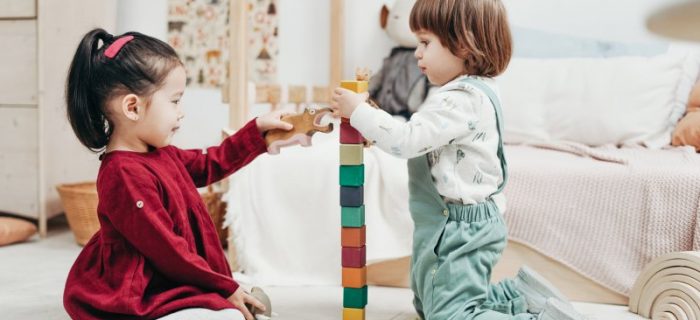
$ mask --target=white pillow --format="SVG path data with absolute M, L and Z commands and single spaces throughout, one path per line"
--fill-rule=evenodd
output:
M 502 100 L 505 125 L 504 139 L 505 143 L 520 143 L 563 140 L 578 142 L 593 146 L 610 144 L 621 145 L 642 145 L 653 148 L 669 145 L 673 128 L 684 112 L 691 86 L 698 74 L 700 60 L 696 53 L 670 51 L 665 54 L 649 57 L 579 58 L 555 59 L 513 59 L 505 73 L 498 78 Z

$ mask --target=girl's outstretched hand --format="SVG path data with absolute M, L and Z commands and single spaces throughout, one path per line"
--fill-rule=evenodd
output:
M 247 307 L 246 304 L 252 305 L 260 310 L 265 311 L 265 305 L 252 296 L 247 293 L 242 287 L 239 287 L 227 300 L 234 304 L 238 309 L 244 316 L 246 320 L 255 320 L 255 317 L 251 313 Z
M 263 133 L 272 129 L 280 129 L 290 131 L 293 127 L 293 125 L 287 122 L 282 121 L 281 117 L 290 113 L 280 110 L 276 110 L 278 111 L 273 111 L 258 117 L 256 120 L 256 124 L 259 131 Z
M 358 105 L 368 100 L 369 93 L 365 92 L 359 94 L 349 90 L 339 87 L 334 90 L 332 97 L 331 107 L 339 113 L 341 117 L 346 118 L 350 118 L 350 117 Z

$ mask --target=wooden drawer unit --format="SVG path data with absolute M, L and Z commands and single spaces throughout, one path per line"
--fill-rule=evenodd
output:
M 0 50 L 0 93 L 0 105 L 37 105 L 38 82 L 37 61 L 37 27 L 36 20 L 0 20 L 0 42 L 5 49 Z
M 64 94 L 67 71 L 79 41 L 86 32 L 99 25 L 107 30 L 115 30 L 117 6 L 117 0 L 0 0 L 0 114 L 0 212 L 7 212 L 37 219 L 41 236 L 46 237 L 47 219 L 62 213 L 63 209 L 55 188 L 57 184 L 94 180 L 100 163 L 94 154 L 86 151 L 75 137 L 67 120 Z
M 32 19 L 36 17 L 36 0 L 0 0 L 0 19 Z
M 35 106 L 14 106 L 0 105 L 0 211 L 16 214 L 33 218 L 38 218 L 38 132 L 37 109 Z

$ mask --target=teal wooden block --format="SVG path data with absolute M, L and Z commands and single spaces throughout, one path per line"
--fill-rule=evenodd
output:
M 365 223 L 365 214 L 364 205 L 358 207 L 341 207 L 341 221 L 342 227 L 358 227 L 356 228 L 362 227 Z
M 339 170 L 340 180 L 340 186 L 362 186 L 364 183 L 364 165 L 349 166 L 341 165 Z
M 367 286 L 360 288 L 344 288 L 343 293 L 343 307 L 348 308 L 356 308 L 360 309 L 365 307 L 367 305 L 368 297 L 368 293 Z

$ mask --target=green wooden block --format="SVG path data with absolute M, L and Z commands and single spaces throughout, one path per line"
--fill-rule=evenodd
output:
M 364 185 L 364 165 L 360 165 L 350 166 L 341 165 L 339 171 L 340 177 L 340 186 L 354 186 L 356 187 Z
M 359 309 L 363 308 L 367 305 L 368 297 L 367 299 L 368 293 L 367 286 L 360 288 L 344 288 L 343 295 L 343 307 L 346 308 L 359 308 Z
M 358 207 L 341 207 L 341 221 L 342 227 L 358 227 L 356 228 L 362 227 L 365 223 L 365 214 L 364 205 Z
M 359 165 L 363 164 L 363 149 L 364 149 L 362 144 L 340 144 L 340 151 L 339 156 L 341 165 Z

